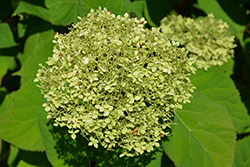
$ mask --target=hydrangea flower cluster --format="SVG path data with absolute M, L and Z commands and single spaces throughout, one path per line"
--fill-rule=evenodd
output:
M 233 57 L 234 53 L 233 49 L 237 46 L 234 43 L 234 36 L 232 36 L 229 30 L 229 27 L 226 22 L 214 18 L 213 14 L 210 14 L 202 19 L 195 19 L 182 17 L 181 15 L 170 15 L 166 17 L 161 20 L 161 29 L 164 34 L 171 40 L 180 42 L 180 44 L 190 51 L 189 56 L 195 59 L 195 62 L 198 68 L 202 68 L 206 70 L 211 66 L 223 65 L 224 62 Z
M 182 108 L 181 103 L 190 102 L 191 93 L 195 88 L 190 81 L 189 76 L 195 73 L 195 68 L 192 66 L 193 60 L 187 57 L 187 51 L 177 47 L 177 43 L 171 42 L 162 34 L 158 28 L 154 28 L 151 30 L 143 28 L 146 23 L 145 19 L 129 18 L 127 12 L 123 17 L 119 15 L 117 17 L 106 9 L 99 8 L 95 12 L 92 8 L 90 13 L 83 18 L 79 17 L 80 21 L 73 26 L 68 34 L 62 34 L 56 33 L 53 41 L 55 45 L 53 49 L 53 56 L 48 58 L 46 67 L 39 63 L 41 69 L 38 70 L 35 81 L 40 83 L 38 86 L 44 96 L 47 100 L 43 105 L 48 114 L 47 118 L 55 120 L 54 126 L 67 126 L 72 138 L 75 139 L 78 132 L 89 140 L 89 144 L 97 148 L 99 144 L 111 151 L 116 147 L 121 147 L 125 151 L 119 156 L 132 156 L 142 154 L 145 150 L 149 152 L 155 147 L 159 147 L 159 142 L 164 135 L 169 135 L 168 129 L 170 126 L 174 110 Z

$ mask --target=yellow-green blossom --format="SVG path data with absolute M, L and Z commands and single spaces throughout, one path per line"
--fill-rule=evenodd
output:
M 40 64 L 41 69 L 39 69 L 35 81 L 41 83 L 38 85 L 47 100 L 43 105 L 48 114 L 47 118 L 55 120 L 54 126 L 67 126 L 73 139 L 77 138 L 75 133 L 79 133 L 89 140 L 89 145 L 97 148 L 100 145 L 110 150 L 116 147 L 123 147 L 124 153 L 120 155 L 132 156 L 142 154 L 145 150 L 149 152 L 156 146 L 158 146 L 162 136 L 170 134 L 167 130 L 170 125 L 174 110 L 182 108 L 181 103 L 189 102 L 189 99 L 194 88 L 190 81 L 189 76 L 196 72 L 192 66 L 193 60 L 187 57 L 187 51 L 174 46 L 156 27 L 151 30 L 143 28 L 146 23 L 145 19 L 129 18 L 127 13 L 123 16 L 116 16 L 106 9 L 99 9 L 95 11 L 92 9 L 89 14 L 76 23 L 68 34 L 60 34 L 56 33 L 53 41 L 55 45 L 53 50 L 54 54 L 47 62 L 47 67 Z
M 190 51 L 189 56 L 195 59 L 195 62 L 198 68 L 203 68 L 206 70 L 211 66 L 223 65 L 224 62 L 233 57 L 234 53 L 233 49 L 237 46 L 234 43 L 234 36 L 232 36 L 229 30 L 227 23 L 222 21 L 223 20 L 218 20 L 214 18 L 213 14 L 209 14 L 209 15 L 201 19 L 195 19 L 182 17 L 181 15 L 170 15 L 162 19 L 160 28 L 165 35 L 171 40 L 180 42 L 180 44 Z

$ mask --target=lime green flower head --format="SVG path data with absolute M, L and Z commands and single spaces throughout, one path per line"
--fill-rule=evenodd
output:
M 149 152 L 156 146 L 159 146 L 159 142 L 164 135 L 168 135 L 167 129 L 169 128 L 174 110 L 182 108 L 181 103 L 188 102 L 194 87 L 191 83 L 188 77 L 196 71 L 192 66 L 193 60 L 187 57 L 187 50 L 178 48 L 175 43 L 170 43 L 168 39 L 156 28 L 150 30 L 143 28 L 146 23 L 145 19 L 130 18 L 127 13 L 123 16 L 116 16 L 106 9 L 99 9 L 95 11 L 92 9 L 89 14 L 76 23 L 68 34 L 60 34 L 56 33 L 53 41 L 55 45 L 53 50 L 54 54 L 47 62 L 47 67 L 40 65 L 35 82 L 39 82 L 39 87 L 47 102 L 43 105 L 48 114 L 47 118 L 55 120 L 54 126 L 67 126 L 72 138 L 76 139 L 76 132 L 89 139 L 89 144 L 97 148 L 100 145 L 110 150 L 116 147 L 122 147 L 124 151 L 120 156 L 132 156 L 142 154 L 145 150 Z
M 214 18 L 213 14 L 209 14 L 209 15 L 201 19 L 195 19 L 182 17 L 181 15 L 170 15 L 166 17 L 161 20 L 161 25 L 160 27 L 163 33 L 171 40 L 180 42 L 180 44 L 190 51 L 189 56 L 195 59 L 195 62 L 198 68 L 202 68 L 206 70 L 211 66 L 215 66 L 219 65 L 220 66 L 229 59 L 233 57 L 234 53 L 233 49 L 237 46 L 234 43 L 234 36 L 232 36 L 229 30 L 227 23 L 222 21 L 223 20 L 218 20 Z

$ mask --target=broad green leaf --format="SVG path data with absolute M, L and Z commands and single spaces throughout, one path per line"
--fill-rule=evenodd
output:
M 8 106 L 1 116 L 0 119 L 0 137 L 9 142 L 14 144 L 20 148 L 28 150 L 43 150 L 44 148 L 42 137 L 39 130 L 37 119 L 37 114 L 39 110 L 44 110 L 41 105 L 43 97 L 39 89 L 35 85 L 33 81 L 38 68 L 39 68 L 38 64 L 42 62 L 43 63 L 47 60 L 48 56 L 52 56 L 52 49 L 53 29 L 47 31 L 35 34 L 29 38 L 26 42 L 27 48 L 24 52 L 25 58 L 23 65 L 19 73 L 20 75 L 28 80 L 28 82 L 24 83 L 18 91 L 12 94 L 9 99 Z M 30 46 L 30 48 L 27 47 Z
M 186 167 L 188 166 L 193 167 L 212 167 L 210 166 L 219 167 L 225 167 L 232 166 L 234 158 L 234 151 L 236 140 L 236 135 L 233 123 L 228 113 L 226 108 L 219 104 L 211 100 L 198 91 L 195 91 L 192 98 L 191 103 L 185 104 L 182 110 L 176 110 L 174 124 L 172 128 L 172 135 L 168 141 L 162 143 L 164 150 L 177 167 Z
M 99 6 L 104 7 L 111 11 L 115 14 L 123 14 L 127 12 L 128 11 L 136 12 L 136 14 L 140 19 L 141 15 L 140 12 L 136 9 L 130 1 L 126 0 L 104 0 L 100 1 L 86 0 L 67 0 L 69 1 L 61 0 L 44 0 L 44 4 L 36 4 L 30 3 L 26 1 L 20 1 L 18 6 L 13 15 L 25 12 L 23 13 L 33 14 L 44 19 L 45 20 L 51 22 L 52 24 L 59 25 L 68 25 L 72 23 L 77 21 L 77 16 L 81 16 L 82 17 L 89 13 L 90 9 L 97 9 Z
M 233 59 L 232 58 L 228 60 L 228 62 L 223 64 L 222 66 L 218 66 L 217 68 L 221 71 L 225 73 L 229 76 L 231 76 L 234 72 L 234 65 L 235 63 Z
M 243 37 L 245 26 L 246 23 L 242 23 L 242 22 L 239 23 L 232 19 L 236 17 L 237 21 L 241 19 L 241 17 L 246 17 L 245 13 L 244 15 L 244 10 L 242 9 L 237 10 L 240 6 L 237 1 L 229 1 L 231 2 L 220 0 L 221 1 L 211 0 L 198 0 L 198 4 L 201 9 L 206 13 L 209 14 L 209 13 L 213 13 L 216 18 L 221 19 L 226 22 L 227 22 L 230 28 L 233 33 L 239 40 L 242 46 L 244 45 L 243 42 Z M 232 16 L 231 12 L 230 15 L 224 10 L 228 8 L 228 7 L 232 8 L 230 10 L 234 12 Z M 243 6 L 245 5 L 240 5 Z
M 50 124 L 48 125 L 47 117 L 47 113 L 43 110 L 39 110 L 38 113 L 38 123 L 39 127 L 42 137 L 46 153 L 48 159 L 52 165 L 52 166 L 57 167 L 66 166 L 68 165 L 62 165 L 66 162 L 62 159 L 59 159 L 59 156 L 56 149 L 56 139 L 55 141 L 51 132 L 52 128 L 52 125 Z
M 239 93 L 230 77 L 217 69 L 213 67 L 208 70 L 209 71 L 198 70 L 195 75 L 194 74 L 191 78 L 192 83 L 196 86 L 196 91 L 201 93 L 205 96 L 211 100 L 220 104 L 226 108 L 230 115 L 233 121 L 235 127 L 238 133 L 243 133 L 244 129 L 248 126 L 250 125 L 250 116 L 249 116 L 246 108 L 242 102 Z
M 48 28 L 48 30 L 47 31 L 43 31 L 38 33 L 36 33 L 28 37 L 25 43 L 24 50 L 23 62 L 24 62 L 30 57 L 45 57 L 47 58 L 48 56 L 41 55 L 37 56 L 37 54 L 38 50 L 42 50 L 46 53 L 48 51 L 52 51 L 51 46 L 53 46 L 52 39 L 53 41 L 54 31 L 50 28 L 53 28 L 45 23 L 43 24 L 46 24 L 41 26 L 47 26 Z M 41 47 L 40 44 L 41 46 L 44 42 L 44 45 L 48 45 L 50 47 L 46 48 L 46 46 Z M 53 54 L 49 55 L 52 56 L 52 55 Z
M 156 153 L 151 155 L 153 156 L 150 156 L 151 160 L 149 163 L 148 165 L 147 163 L 145 167 L 161 167 L 162 165 L 161 164 L 163 153 L 162 149 L 161 151 L 154 152 Z
M 141 14 L 142 16 L 144 11 L 144 6 L 145 0 L 141 0 L 143 1 L 133 1 L 133 4 L 138 10 Z
M 246 137 L 238 141 L 237 142 L 236 148 L 235 151 L 235 161 L 233 167 L 249 167 L 250 165 L 250 136 L 249 136 L 247 137 Z
M 34 82 L 30 81 L 25 83 L 18 91 L 11 94 L 8 105 L 5 111 L 0 116 L 0 137 L 6 141 L 13 144 L 18 147 L 25 150 L 44 150 L 44 147 L 41 134 L 40 133 L 37 121 L 37 112 L 44 109 L 41 106 L 41 102 L 42 96 L 40 92 L 36 87 Z
M 28 80 L 34 80 L 36 74 L 38 69 L 41 68 L 37 65 L 40 63 L 45 64 L 45 63 L 50 55 L 51 57 L 53 53 L 52 51 L 53 47 L 52 38 L 53 40 L 53 34 L 54 34 L 52 29 L 50 29 L 50 30 L 35 34 L 30 36 L 25 43 L 23 60 L 23 64 L 20 71 L 15 74 L 17 74 L 21 75 L 23 77 Z
M 0 48 L 7 48 L 16 46 L 17 44 L 14 40 L 11 30 L 8 24 L 9 23 L 0 23 Z
M 145 7 L 145 18 L 150 21 L 148 23 L 152 26 L 159 26 L 160 24 L 160 20 L 168 14 L 172 9 L 173 11 L 172 5 L 170 0 L 146 0 Z
M 117 148 L 115 151 L 108 151 L 102 147 L 96 148 L 88 146 L 88 141 L 80 135 L 77 135 L 76 140 L 73 140 L 68 133 L 67 128 L 57 127 L 52 127 L 51 123 L 48 124 L 46 117 L 47 116 L 46 112 L 41 110 L 38 114 L 38 121 L 41 133 L 43 137 L 44 144 L 47 156 L 51 164 L 56 167 L 67 166 L 88 166 L 89 162 L 95 162 L 95 166 L 100 167 L 112 166 L 121 167 L 161 167 L 162 155 L 163 154 L 162 149 L 156 149 L 150 153 L 146 153 L 140 156 L 136 157 L 125 157 L 119 158 L 119 154 L 121 154 L 121 150 Z

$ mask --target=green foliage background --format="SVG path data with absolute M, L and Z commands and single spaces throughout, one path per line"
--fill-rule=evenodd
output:
M 214 166 L 223 167 L 246 167 L 250 166 L 250 118 L 249 114 L 250 108 L 250 21 L 249 17 L 250 11 L 250 1 L 246 0 L 237 1 L 233 0 L 142 0 L 135 1 L 121 0 L 44 0 L 37 1 L 26 0 L 5 0 L 0 2 L 0 128 L 0 166 L 16 166 L 20 167 L 41 166 L 53 166 L 57 167 L 66 166 L 126 166 L 169 167 L 173 166 L 184 167 L 210 167 Z M 33 81 L 40 62 L 45 62 L 52 53 L 54 31 L 62 33 L 68 32 L 68 27 L 77 20 L 77 16 L 85 16 L 91 8 L 95 9 L 99 6 L 105 7 L 117 15 L 122 15 L 127 12 L 134 12 L 139 18 L 145 17 L 148 22 L 148 28 L 159 26 L 161 18 L 174 11 L 185 16 L 196 18 L 211 13 L 217 18 L 227 22 L 233 34 L 237 37 L 236 42 L 238 46 L 235 50 L 235 58 L 221 67 L 213 67 L 207 70 L 197 70 L 196 74 L 191 77 L 191 81 L 197 88 L 194 93 L 190 104 L 185 104 L 182 110 L 177 110 L 172 130 L 172 135 L 164 137 L 161 146 L 150 153 L 146 153 L 140 156 L 131 158 L 125 157 L 119 159 L 119 149 L 113 152 L 100 148 L 96 149 L 87 145 L 87 140 L 80 136 L 75 140 L 71 139 L 65 128 L 54 128 L 46 118 L 46 113 L 41 105 L 44 101 L 43 97 Z

